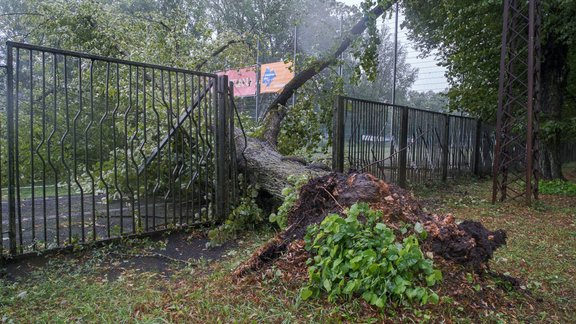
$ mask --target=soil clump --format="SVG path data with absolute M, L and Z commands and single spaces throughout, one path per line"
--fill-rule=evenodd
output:
M 366 202 L 372 208 L 382 211 L 382 221 L 397 232 L 398 237 L 411 234 L 412 230 L 402 234 L 399 230 L 407 224 L 422 224 L 428 235 L 422 246 L 423 252 L 434 257 L 440 256 L 449 263 L 459 264 L 471 267 L 478 273 L 488 268 L 488 262 L 496 249 L 506 243 L 506 234 L 503 230 L 489 231 L 480 222 L 470 221 L 456 222 L 452 214 L 440 215 L 426 211 L 411 193 L 401 188 L 378 179 L 370 174 L 353 172 L 348 174 L 333 173 L 312 179 L 301 188 L 298 200 L 288 215 L 288 227 L 261 247 L 245 262 L 234 271 L 234 277 L 241 277 L 250 272 L 260 269 L 276 260 L 287 251 L 294 254 L 294 245 L 303 250 L 302 240 L 306 233 L 308 226 L 321 223 L 326 216 L 333 213 L 343 214 L 353 203 Z M 298 265 L 305 267 L 302 258 L 298 258 Z M 282 262 L 286 262 L 285 257 Z

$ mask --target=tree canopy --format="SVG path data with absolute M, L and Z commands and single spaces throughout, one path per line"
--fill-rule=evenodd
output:
M 415 41 L 421 49 L 428 53 L 436 51 L 442 65 L 446 67 L 450 88 L 447 94 L 452 110 L 463 110 L 487 120 L 492 120 L 496 118 L 503 7 L 502 2 L 497 0 L 479 1 L 466 0 L 462 1 L 447 0 L 439 1 L 405 0 L 403 4 L 406 19 L 404 25 L 410 32 L 411 39 Z M 546 145 L 544 154 L 545 158 L 543 167 L 544 175 L 550 177 L 562 177 L 559 151 L 562 143 L 576 139 L 576 105 L 573 81 L 576 75 L 576 61 L 574 57 L 576 53 L 576 23 L 573 18 L 576 13 L 576 1 L 570 0 L 541 1 L 541 17 L 542 23 L 540 32 L 542 49 L 541 86 L 541 104 L 543 112 L 541 119 L 541 137 Z

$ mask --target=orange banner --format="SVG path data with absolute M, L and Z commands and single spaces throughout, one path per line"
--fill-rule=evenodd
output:
M 276 62 L 275 63 L 263 64 L 262 63 L 261 68 L 260 76 L 261 88 L 260 93 L 273 93 L 280 92 L 284 87 L 294 76 L 294 72 L 290 70 L 292 63 Z

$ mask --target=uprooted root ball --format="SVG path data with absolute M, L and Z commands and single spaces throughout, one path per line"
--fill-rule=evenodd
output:
M 305 235 L 308 226 L 320 223 L 330 213 L 342 213 L 353 204 L 359 202 L 368 202 L 371 208 L 382 211 L 383 215 L 382 221 L 392 228 L 397 230 L 406 224 L 421 223 L 429 234 L 421 248 L 426 252 L 431 252 L 442 257 L 448 261 L 472 266 L 477 270 L 485 268 L 494 251 L 506 242 L 506 234 L 503 230 L 489 231 L 479 222 L 467 221 L 457 224 L 451 214 L 439 215 L 425 212 L 419 202 L 407 191 L 378 179 L 368 173 L 354 173 L 346 174 L 333 173 L 328 175 L 312 179 L 300 189 L 299 199 L 288 215 L 288 227 L 255 252 L 250 258 L 235 270 L 234 275 L 239 277 L 251 271 L 256 270 L 278 258 L 288 247 L 291 242 L 302 239 Z

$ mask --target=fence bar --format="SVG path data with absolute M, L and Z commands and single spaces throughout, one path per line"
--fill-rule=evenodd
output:
M 231 80 L 228 85 L 227 102 L 228 102 L 229 134 L 231 134 L 227 137 L 229 141 L 228 146 L 230 150 L 230 154 L 229 156 L 231 160 L 229 166 L 232 166 L 237 160 L 235 140 L 235 106 L 233 101 L 234 95 L 234 84 Z M 231 200 L 232 204 L 237 204 L 239 200 L 238 191 L 239 189 L 237 181 L 238 177 L 238 168 L 232 167 L 228 167 L 229 175 L 231 182 Z
M 227 199 L 226 191 L 227 187 L 225 169 L 226 171 L 227 162 L 225 157 L 227 149 L 226 140 L 226 133 L 227 93 L 228 79 L 226 75 L 218 77 L 216 90 L 217 94 L 217 104 L 216 108 L 217 114 L 216 135 L 216 170 L 217 176 L 216 199 L 216 218 L 218 223 L 222 222 L 227 215 L 227 207 L 226 205 Z
M 8 164 L 8 210 L 9 226 L 8 233 L 10 254 L 16 254 L 17 250 L 16 231 L 16 212 L 15 189 L 15 182 L 14 147 L 14 104 L 13 55 L 13 47 L 8 43 L 7 50 L 7 116 Z
M 476 122 L 476 127 L 474 143 L 473 152 L 474 152 L 473 169 L 473 171 L 472 169 L 474 175 L 479 176 L 480 174 L 480 165 L 482 138 L 482 122 L 479 118 Z
M 448 175 L 449 162 L 450 132 L 450 115 L 446 114 L 445 116 L 444 127 L 444 136 L 442 162 L 442 181 L 447 181 Z
M 344 126 L 345 120 L 344 97 L 338 96 L 336 101 L 334 114 L 333 125 L 333 141 L 332 164 L 332 169 L 336 172 L 344 172 Z
M 407 167 L 408 133 L 408 129 L 409 111 L 407 107 L 402 107 L 401 123 L 400 127 L 399 160 L 398 185 L 403 188 L 407 188 L 407 181 L 406 177 L 407 173 Z

